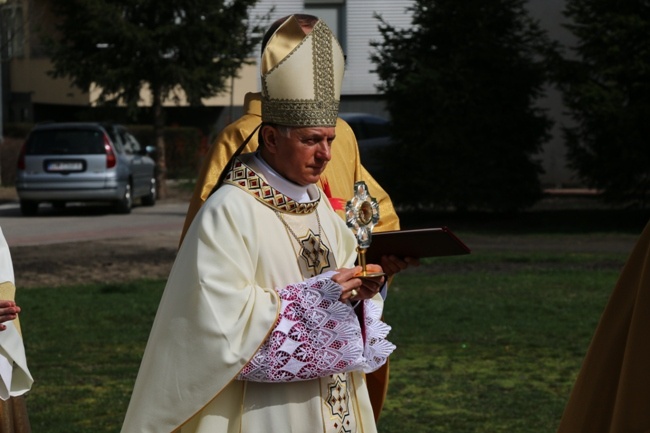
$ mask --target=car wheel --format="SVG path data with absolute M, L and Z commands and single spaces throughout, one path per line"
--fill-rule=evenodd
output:
M 126 214 L 130 213 L 132 208 L 133 203 L 131 187 L 130 183 L 127 183 L 122 198 L 115 203 L 115 210 L 117 213 Z
M 156 179 L 152 178 L 150 182 L 150 188 L 149 193 L 141 198 L 141 202 L 143 206 L 155 206 L 157 192 L 156 185 Z
M 34 201 L 25 200 L 21 200 L 20 203 L 20 208 L 22 215 L 27 216 L 32 216 L 37 215 L 39 203 Z

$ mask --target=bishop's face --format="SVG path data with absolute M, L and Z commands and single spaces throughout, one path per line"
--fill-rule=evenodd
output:
M 264 138 L 265 160 L 280 174 L 287 179 L 299 185 L 305 185 L 317 183 L 331 158 L 331 148 L 335 135 L 335 127 L 310 127 L 290 128 L 265 125 L 262 133 Z

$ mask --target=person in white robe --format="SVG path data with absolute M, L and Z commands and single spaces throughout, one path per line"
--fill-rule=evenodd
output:
M 222 184 L 208 199 L 188 229 L 172 269 L 153 324 L 121 432 L 126 433 L 162 432 L 229 433 L 292 432 L 377 432 L 364 376 L 382 366 L 395 348 L 386 338 L 390 328 L 381 321 L 385 277 L 359 278 L 361 268 L 355 265 L 357 240 L 315 184 L 331 156 L 344 63 L 343 53 L 328 27 L 321 20 L 307 36 L 295 19 L 289 19 L 278 29 L 266 47 L 262 70 L 263 86 L 261 144 L 259 152 L 237 156 L 225 174 Z M 382 271 L 379 265 L 368 265 L 371 271 Z
M 28 368 L 25 351 L 18 316 L 21 310 L 15 301 L 15 283 L 13 265 L 8 244 L 0 227 L 0 433 L 27 433 L 31 431 L 24 398 L 24 394 L 30 390 L 33 383 L 33 379 Z

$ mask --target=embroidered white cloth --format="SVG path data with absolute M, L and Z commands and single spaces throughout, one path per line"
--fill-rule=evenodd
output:
M 365 333 L 364 355 L 365 363 L 363 370 L 367 374 L 375 371 L 385 364 L 389 356 L 397 347 L 385 338 L 392 328 L 381 320 L 381 310 L 376 304 L 369 300 L 363 301 L 364 313 Z
M 331 279 L 333 272 L 328 272 L 299 283 L 290 285 L 278 290 L 281 301 L 281 311 L 275 327 L 268 338 L 255 355 L 245 366 L 239 374 L 238 379 L 260 382 L 288 382 L 312 379 L 338 373 L 360 370 L 371 372 L 383 365 L 396 346 L 386 340 L 390 327 L 380 320 L 381 310 L 369 302 L 364 302 L 365 344 L 358 318 L 351 305 L 338 301 L 343 288 Z

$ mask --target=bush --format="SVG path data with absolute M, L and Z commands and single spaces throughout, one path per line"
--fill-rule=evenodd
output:
M 434 206 L 439 209 L 509 211 L 521 210 L 533 205 L 542 195 L 539 177 L 542 167 L 538 157 L 543 145 L 550 137 L 551 119 L 536 103 L 545 90 L 546 76 L 545 53 L 555 46 L 535 21 L 530 18 L 524 0 L 488 0 L 468 2 L 449 0 L 417 0 L 408 10 L 413 13 L 413 25 L 405 29 L 395 28 L 379 17 L 379 31 L 384 40 L 371 45 L 377 50 L 370 55 L 380 80 L 379 89 L 384 96 L 391 119 L 391 133 L 397 145 L 389 148 L 392 178 L 390 192 L 394 204 L 415 208 Z
M 0 146 L 0 181 L 2 186 L 11 186 L 15 185 L 16 167 L 18 157 L 24 138 L 5 137 Z
M 166 127 L 164 132 L 165 148 L 165 156 L 168 179 L 191 178 L 196 177 L 199 169 L 202 153 L 203 143 L 205 139 L 199 129 L 190 127 Z M 131 125 L 126 127 L 138 140 L 144 146 L 156 146 L 153 127 L 148 125 Z

